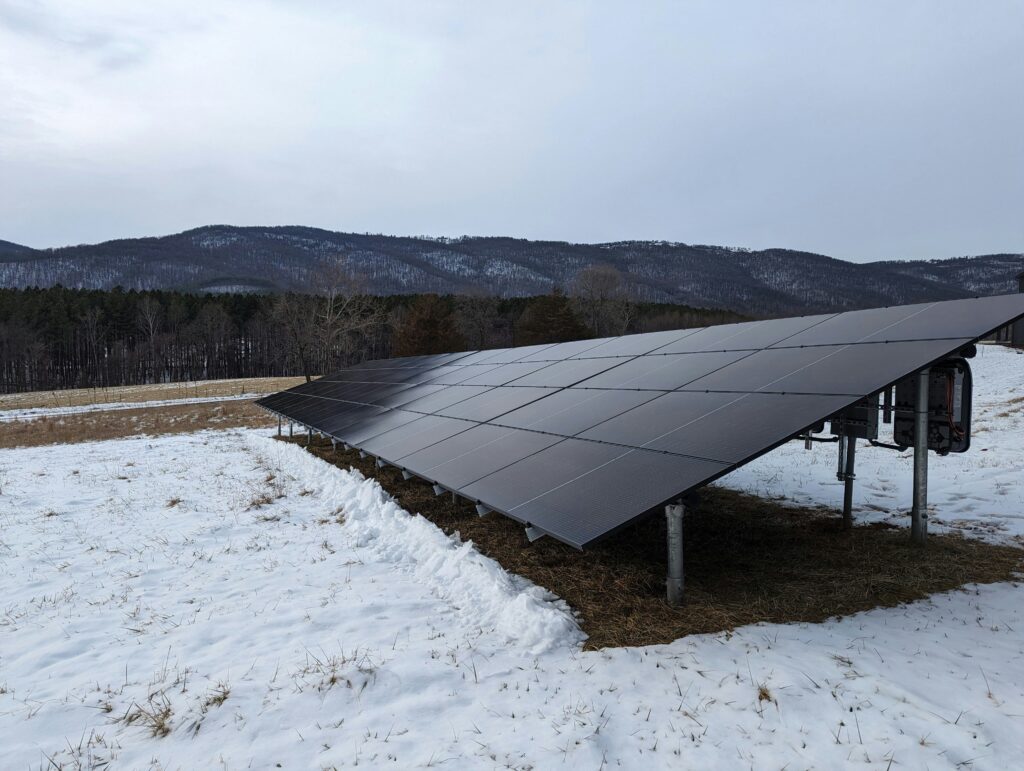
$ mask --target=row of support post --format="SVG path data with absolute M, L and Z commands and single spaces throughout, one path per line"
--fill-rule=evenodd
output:
M 913 499 L 911 515 L 911 542 L 922 545 L 927 541 L 928 514 L 927 509 L 928 446 L 930 368 L 925 368 L 918 373 L 914 412 L 915 416 L 913 480 Z M 844 437 L 840 437 L 840 477 L 844 482 L 843 529 L 852 529 L 852 507 L 856 444 L 855 436 L 847 436 L 845 446 L 843 442 Z
M 911 543 L 925 545 L 927 538 L 928 521 L 927 502 L 929 398 L 930 368 L 925 368 L 918 373 L 915 400 L 914 462 L 913 469 L 913 504 L 911 514 Z M 685 506 L 680 503 L 666 505 L 668 567 L 666 581 L 666 594 L 668 605 L 675 607 L 681 606 L 684 598 L 683 521 Z M 838 477 L 844 482 L 844 495 L 842 521 L 844 530 L 852 528 L 853 485 L 855 477 L 856 437 L 848 435 L 839 437 L 840 457 Z M 891 403 L 887 399 L 886 406 L 891 410 Z

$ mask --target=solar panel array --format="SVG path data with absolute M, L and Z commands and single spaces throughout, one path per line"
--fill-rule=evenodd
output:
M 556 344 L 366 362 L 260 400 L 260 406 L 370 454 L 580 549 L 628 524 L 653 509 L 732 470 L 861 399 L 950 354 L 1024 314 L 1024 295 L 1001 296 L 576 341 Z

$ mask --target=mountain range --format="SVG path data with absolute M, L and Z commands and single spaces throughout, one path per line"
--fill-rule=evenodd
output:
M 241 227 L 212 225 L 162 237 L 122 239 L 97 244 L 35 249 L 0 240 L 0 287 L 63 286 L 80 288 L 171 289 L 212 292 L 243 291 L 316 291 L 328 266 L 339 261 L 373 294 L 484 293 L 507 297 L 539 294 L 570 286 L 578 273 L 589 265 L 611 265 L 619 270 L 632 297 L 639 300 L 728 309 L 755 316 L 777 316 L 1006 293 L 1017 290 L 1016 277 L 1024 268 L 1024 254 L 995 254 L 947 259 L 853 263 L 813 253 L 783 249 L 752 250 L 657 241 L 582 244 L 497 237 L 431 238 L 333 232 L 309 227 Z

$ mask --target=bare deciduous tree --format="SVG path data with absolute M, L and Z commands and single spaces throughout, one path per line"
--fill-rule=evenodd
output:
M 481 288 L 473 288 L 464 296 L 459 297 L 456 303 L 456 312 L 457 326 L 467 345 L 473 349 L 482 350 L 491 346 L 498 321 L 498 300 Z
M 361 280 L 354 276 L 347 270 L 341 257 L 324 266 L 313 284 L 322 290 L 313 307 L 313 324 L 316 340 L 329 367 L 345 364 L 358 351 L 366 346 L 359 345 L 386 321 L 386 312 L 380 298 L 367 293 Z
M 600 337 L 625 334 L 635 315 L 636 307 L 630 299 L 621 272 L 612 265 L 592 265 L 581 270 L 577 275 L 570 289 L 576 311 L 596 336 Z
M 139 302 L 136 322 L 146 344 L 147 350 L 147 359 L 145 364 L 150 382 L 156 382 L 158 378 L 156 362 L 156 338 L 160 331 L 162 316 L 162 306 L 157 300 L 150 296 L 146 296 Z
M 307 382 L 312 380 L 316 369 L 332 369 L 346 363 L 366 347 L 363 343 L 385 322 L 386 314 L 381 300 L 362 291 L 360 281 L 347 270 L 341 257 L 321 267 L 311 282 L 319 292 L 312 296 L 287 293 L 274 298 L 273 315 L 291 345 L 288 352 Z

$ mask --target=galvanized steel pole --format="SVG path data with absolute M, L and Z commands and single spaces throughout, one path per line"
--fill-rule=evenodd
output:
M 930 371 L 926 367 L 918 373 L 917 389 L 915 410 L 913 503 L 911 529 L 911 542 L 922 545 L 926 542 L 928 521 L 927 500 L 929 391 Z
M 670 504 L 665 507 L 667 526 L 668 567 L 666 584 L 667 588 L 667 601 L 670 606 L 677 607 L 682 605 L 684 592 L 683 537 L 683 516 L 685 508 L 682 504 Z
M 852 518 L 853 484 L 855 477 L 855 467 L 856 437 L 850 434 L 847 438 L 845 463 L 844 482 L 843 529 L 851 529 L 853 522 Z

